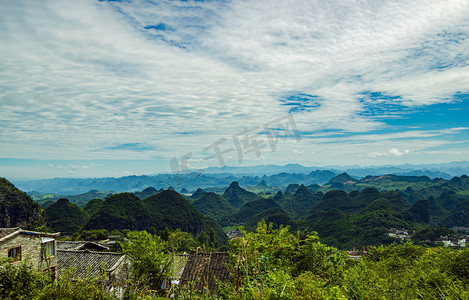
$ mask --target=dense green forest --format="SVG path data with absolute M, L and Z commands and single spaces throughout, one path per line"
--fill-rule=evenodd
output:
M 77 238 L 81 236 L 93 236 L 90 231 L 104 229 L 109 232 L 127 230 L 146 230 L 160 234 L 164 229 L 179 230 L 192 234 L 195 241 L 203 232 L 202 241 L 214 230 L 218 246 L 227 245 L 227 237 L 222 228 L 235 228 L 241 224 L 249 231 L 253 231 L 260 220 L 265 220 L 277 228 L 281 225 L 288 225 L 292 231 L 308 229 L 316 232 L 325 244 L 341 249 L 359 248 L 363 246 L 389 244 L 400 238 L 433 245 L 440 240 L 440 236 L 425 237 L 421 232 L 441 228 L 455 228 L 463 233 L 452 231 L 442 236 L 455 239 L 462 236 L 469 224 L 469 178 L 465 175 L 447 180 L 439 178 L 431 179 L 425 176 L 399 176 L 395 175 L 367 176 L 359 180 L 343 173 L 329 179 L 324 185 L 289 184 L 284 189 L 267 181 L 275 176 L 260 180 L 257 185 L 242 187 L 235 181 L 217 193 L 199 188 L 192 193 L 179 194 L 171 187 L 167 190 L 148 187 L 140 191 L 114 194 L 95 190 L 82 194 L 53 201 L 35 196 L 43 208 L 36 205 L 29 196 L 16 189 L 10 182 L 3 178 L 4 198 L 12 199 L 13 194 L 18 200 L 15 209 L 31 210 L 30 206 L 35 205 L 38 215 L 43 217 L 37 220 L 30 216 L 32 228 L 44 228 Z M 13 206 L 4 201 L 3 211 L 11 210 Z M 392 235 L 391 230 L 403 232 L 405 236 Z M 278 174 L 283 178 L 288 178 L 287 174 Z M 16 218 L 14 213 L 9 219 Z

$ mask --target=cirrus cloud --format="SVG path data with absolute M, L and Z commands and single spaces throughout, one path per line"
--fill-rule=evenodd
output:
M 392 151 L 381 152 L 377 144 L 369 158 L 389 159 L 393 157 L 410 157 L 415 153 L 435 151 L 467 137 L 467 130 L 449 130 L 469 126 L 456 110 L 465 111 L 469 92 L 469 4 L 465 1 L 428 0 L 424 1 L 268 1 L 88 1 L 66 2 L 44 1 L 0 2 L 0 106 L 0 157 L 24 159 L 153 159 L 169 164 L 169 158 L 199 151 L 222 137 L 228 138 L 247 127 L 259 126 L 292 113 L 302 136 L 302 152 L 307 153 L 335 153 L 321 156 L 322 162 L 346 161 L 370 153 L 369 145 L 375 139 Z M 294 152 L 293 144 L 286 142 L 265 157 L 273 164 L 290 159 L 305 163 L 307 157 Z M 407 152 L 395 146 L 395 139 L 406 135 L 417 140 Z M 444 112 L 449 114 L 445 121 L 433 124 L 432 117 Z M 429 111 L 427 119 L 412 122 L 412 115 Z M 449 105 L 437 110 L 438 105 Z

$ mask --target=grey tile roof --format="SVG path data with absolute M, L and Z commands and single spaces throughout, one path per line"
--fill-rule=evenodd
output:
M 19 227 L 14 227 L 16 228 L 0 228 L 0 242 L 18 234 L 24 234 L 33 235 L 41 237 L 49 237 L 54 238 L 58 237 L 61 233 L 48 233 L 25 230 L 24 230 Z
M 171 271 L 169 277 L 170 280 L 179 280 L 181 277 L 184 269 L 188 260 L 189 256 L 188 254 L 181 254 L 173 256 L 173 260 L 171 266 Z
M 0 239 L 1 239 L 16 231 L 20 230 L 20 228 L 18 227 L 14 228 L 0 228 Z
M 109 273 L 116 269 L 125 259 L 125 255 L 121 253 L 105 252 L 94 252 L 86 250 L 57 250 L 57 256 L 58 260 L 57 265 L 58 277 L 64 276 L 70 270 L 72 279 L 84 279 L 90 277 L 99 277 L 103 270 Z
M 229 263 L 229 255 L 225 252 L 191 252 L 186 265 L 181 276 L 181 284 L 182 286 L 190 282 L 195 282 L 195 287 L 198 289 L 203 289 L 204 285 L 204 278 L 207 283 L 210 291 L 214 290 L 216 287 L 215 278 L 221 281 L 229 280 L 231 276 L 229 268 L 227 267 L 227 263 Z
M 99 250 L 97 251 L 109 250 L 109 248 L 105 246 L 98 243 L 87 241 L 57 241 L 57 249 L 62 250 L 87 250 L 85 249 L 92 250 Z

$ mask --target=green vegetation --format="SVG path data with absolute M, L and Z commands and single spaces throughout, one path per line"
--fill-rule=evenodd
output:
M 48 274 L 37 272 L 31 264 L 26 263 L 16 264 L 12 264 L 7 260 L 0 260 L 0 299 L 8 300 L 25 299 L 43 300 L 58 299 L 81 300 L 105 300 L 118 299 L 117 295 L 108 292 L 101 283 L 101 278 L 96 278 L 90 277 L 84 280 L 73 281 L 70 276 L 65 276 L 58 281 L 53 281 Z
M 145 231 L 135 231 L 129 233 L 127 236 L 129 240 L 121 244 L 124 253 L 128 255 L 132 262 L 131 274 L 133 282 L 132 284 L 141 288 L 146 288 L 152 290 L 158 290 L 163 280 L 168 277 L 170 272 L 171 256 L 166 252 L 167 248 L 167 242 L 163 240 L 158 236 L 151 235 Z
M 322 193 L 312 193 L 302 184 L 291 197 L 286 197 L 281 204 L 282 206 L 291 216 L 296 217 L 308 210 L 312 208 L 321 198 L 323 196 Z
M 225 282 L 219 282 L 217 290 L 194 290 L 191 284 L 179 289 L 159 290 L 162 279 L 168 276 L 175 243 L 174 232 L 169 232 L 165 240 L 145 232 L 132 232 L 128 234 L 129 241 L 122 245 L 124 250 L 132 259 L 132 276 L 125 286 L 124 299 L 165 299 L 171 297 L 175 299 L 352 299 L 467 299 L 469 295 L 469 249 L 455 250 L 444 248 L 429 248 L 417 245 L 410 242 L 386 246 L 370 247 L 360 260 L 349 259 L 346 253 L 321 243 L 316 233 L 304 231 L 292 234 L 288 227 L 273 228 L 273 224 L 259 222 L 255 232 L 247 232 L 241 227 L 242 237 L 232 240 L 229 245 L 230 265 L 232 272 L 231 279 Z M 26 264 L 11 265 L 7 262 L 2 262 L 0 268 L 0 299 L 117 299 L 116 295 L 106 293 L 98 278 L 91 278 L 81 281 L 74 281 L 64 278 L 53 284 L 45 274 L 39 274 Z
M 255 215 L 250 218 L 244 223 L 244 227 L 249 231 L 253 231 L 257 228 L 257 224 L 263 220 L 264 220 L 268 223 L 272 223 L 274 228 L 277 229 L 282 226 L 290 225 L 290 228 L 297 228 L 297 225 L 288 215 L 282 208 L 278 207 L 271 207 L 264 211 Z
M 4 178 L 0 176 L 0 227 L 15 227 L 20 226 L 24 228 L 32 228 L 44 225 L 44 210 L 25 193 L 17 189 L 14 185 Z
M 235 214 L 234 219 L 238 222 L 244 222 L 255 215 L 271 208 L 276 208 L 276 207 L 280 208 L 280 205 L 276 203 L 273 199 L 257 199 L 259 200 L 254 200 L 246 203 L 239 209 L 238 213 Z
M 122 193 L 113 195 L 105 200 L 99 210 L 93 215 L 91 217 L 88 223 L 86 224 L 85 229 L 105 229 L 110 230 L 119 229 L 142 230 L 151 227 L 150 216 L 142 201 L 133 194 L 129 193 Z
M 227 199 L 231 206 L 236 209 L 239 209 L 244 203 L 249 202 L 255 200 L 259 198 L 259 196 L 254 193 L 248 191 L 244 189 L 239 186 L 238 182 L 234 181 L 230 185 L 225 191 L 223 195 L 224 198 Z
M 86 215 L 82 209 L 74 204 L 70 203 L 68 199 L 63 198 L 58 200 L 57 202 L 49 206 L 46 210 L 46 214 L 49 226 L 52 230 L 56 232 L 60 232 L 64 234 L 71 234 L 80 231 L 86 223 Z
M 160 192 L 153 187 L 149 187 L 143 190 L 144 191 L 134 193 L 139 199 L 143 200 L 151 196 L 155 195 L 159 193 Z
M 401 228 L 412 229 L 429 223 L 429 212 L 428 201 L 420 200 L 411 206 L 405 202 L 401 195 L 395 192 L 380 193 L 377 189 L 367 188 L 360 192 L 353 192 L 349 194 L 340 190 L 329 191 L 324 196 L 313 208 L 300 217 L 300 226 L 312 230 L 317 231 L 322 240 L 329 245 L 344 249 L 359 248 L 364 245 L 378 245 L 391 243 L 395 240 L 387 235 L 389 228 Z
M 195 201 L 191 204 L 201 213 L 216 220 L 221 226 L 228 225 L 230 224 L 230 217 L 236 212 L 224 197 L 212 192 L 205 192 Z
M 205 192 L 205 191 L 200 188 L 199 188 L 189 197 L 192 199 L 197 199 L 202 196 Z
M 99 211 L 104 201 L 101 199 L 91 199 L 83 208 L 83 210 L 87 216 L 88 219 Z
M 90 212 L 95 209 L 95 213 L 91 215 L 89 222 L 84 227 L 85 230 L 94 229 L 121 230 L 125 229 L 134 230 L 148 230 L 153 227 L 157 232 L 161 232 L 167 228 L 174 230 L 179 229 L 197 236 L 203 231 L 209 232 L 210 228 L 214 230 L 217 241 L 219 245 L 223 245 L 227 243 L 227 238 L 220 225 L 212 219 L 204 216 L 193 207 L 190 202 L 174 191 L 165 190 L 142 201 L 136 195 L 129 193 L 122 193 L 113 195 L 100 204 L 98 200 L 86 207 L 86 211 Z
M 30 193 L 34 201 L 35 201 L 44 208 L 46 208 L 57 201 L 57 200 L 62 198 L 66 198 L 72 203 L 82 208 L 92 199 L 104 199 L 108 197 L 114 193 L 110 191 L 105 191 L 91 190 L 85 193 L 74 195 L 59 195 L 50 193 L 46 194 L 35 192 Z

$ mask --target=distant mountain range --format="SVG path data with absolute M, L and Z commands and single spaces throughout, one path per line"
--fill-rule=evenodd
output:
M 446 179 L 456 176 L 460 176 L 468 173 L 469 167 L 469 161 L 464 161 L 458 162 L 454 162 L 435 164 L 423 164 L 415 165 L 411 164 L 395 165 L 372 166 L 362 167 L 357 165 L 347 166 L 339 166 L 335 165 L 318 167 L 318 166 L 305 167 L 299 164 L 288 164 L 283 166 L 275 165 L 262 165 L 242 167 L 227 167 L 222 168 L 212 167 L 195 171 L 199 173 L 211 174 L 256 175 L 260 176 L 264 175 L 271 175 L 284 172 L 291 173 L 300 173 L 305 174 L 317 170 L 330 170 L 336 173 L 346 172 L 352 176 L 363 177 L 367 175 L 379 175 L 390 174 L 416 176 L 424 175 L 432 178 L 439 177 Z M 416 172 L 415 174 L 406 174 Z M 441 176 L 450 177 L 445 178 Z
M 177 191 L 184 189 L 192 192 L 198 188 L 224 189 L 235 181 L 244 186 L 255 186 L 262 182 L 270 186 L 285 187 L 293 183 L 309 186 L 314 184 L 321 185 L 325 184 L 338 174 L 345 172 L 352 177 L 358 179 L 368 176 L 379 176 L 389 174 L 408 176 L 427 176 L 432 179 L 437 178 L 450 179 L 455 176 L 469 174 L 469 161 L 438 164 L 416 165 L 376 166 L 366 167 L 352 166 L 348 167 L 332 166 L 325 168 L 307 167 L 297 164 L 288 164 L 284 166 L 265 165 L 242 167 L 209 168 L 188 174 L 180 175 L 167 174 L 132 176 L 128 176 L 117 178 L 62 178 L 31 180 L 13 180 L 14 184 L 22 190 L 30 193 L 34 191 L 42 193 L 52 193 L 60 195 L 75 195 L 88 192 L 92 190 L 122 192 L 128 192 L 141 191 L 146 188 L 165 189 L 172 185 Z

